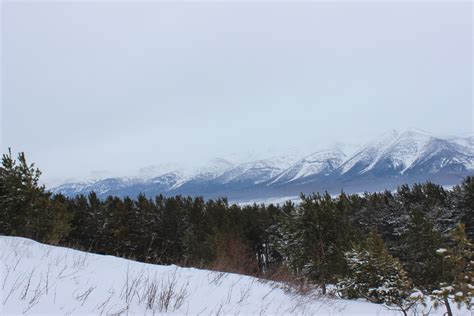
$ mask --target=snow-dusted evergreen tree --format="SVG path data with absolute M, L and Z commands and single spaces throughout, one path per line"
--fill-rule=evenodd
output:
M 474 293 L 474 246 L 467 237 L 464 224 L 460 224 L 451 234 L 454 243 L 452 247 L 448 248 L 441 248 L 436 251 L 442 258 L 442 273 L 441 277 L 443 281 L 440 283 L 439 287 L 432 291 L 432 295 L 436 303 L 445 305 L 449 316 L 453 316 L 450 305 L 448 301 L 453 300 L 460 306 L 464 304 L 469 308 L 472 308 Z
M 401 235 L 399 251 L 396 254 L 403 264 L 406 270 L 415 284 L 417 288 L 429 289 L 436 285 L 439 279 L 441 263 L 439 256 L 437 256 L 436 251 L 442 244 L 443 240 L 441 233 L 435 229 L 434 225 L 427 216 L 421 209 L 417 208 L 412 210 L 407 225 L 406 231 Z
M 397 259 L 390 255 L 386 248 L 382 238 L 373 231 L 361 246 L 355 246 L 352 250 L 345 253 L 348 269 L 347 276 L 340 280 L 337 285 L 339 293 L 344 297 L 351 298 L 361 297 L 375 303 L 382 303 L 389 307 L 395 307 L 407 315 L 408 310 L 416 304 L 418 299 L 412 295 L 414 292 L 411 280 L 408 277 L 402 265 Z
M 302 215 L 298 208 L 297 208 L 293 202 L 289 201 L 283 205 L 276 224 L 269 228 L 270 236 L 270 246 L 281 254 L 283 263 L 286 264 L 297 274 L 301 274 L 301 268 L 304 264 L 303 231 L 300 226 L 302 221 L 300 219 Z
M 320 285 L 323 293 L 325 293 L 327 283 L 336 281 L 338 276 L 343 274 L 345 269 L 344 251 L 349 248 L 352 231 L 349 221 L 343 210 L 339 210 L 329 194 L 322 195 L 314 194 L 308 196 L 302 195 L 302 202 L 296 208 L 289 204 L 283 207 L 284 211 L 278 229 L 276 246 L 286 261 L 297 275 L 301 275 Z
M 32 200 L 34 200 L 43 193 L 44 189 L 38 186 L 39 177 L 41 172 L 32 165 L 27 165 L 24 153 L 18 154 L 18 161 L 14 159 L 10 149 L 8 154 L 4 154 L 2 158 L 2 165 L 0 168 L 0 233 L 15 235 L 25 235 L 30 228 L 32 220 L 37 216 L 34 216 L 38 211 Z
M 472 242 L 474 239 L 474 176 L 469 176 L 459 185 L 454 187 L 452 192 L 454 205 L 454 209 L 457 209 L 462 215 L 461 222 L 465 223 L 465 229 L 468 237 Z
M 57 243 L 69 233 L 69 227 L 70 215 L 68 211 L 65 199 L 58 197 L 52 199 L 50 193 L 46 192 L 44 186 L 39 185 L 40 170 L 32 164 L 28 164 L 24 153 L 19 153 L 17 160 L 14 159 L 10 149 L 8 154 L 3 155 L 0 170 L 0 234 L 23 236 L 50 243 Z

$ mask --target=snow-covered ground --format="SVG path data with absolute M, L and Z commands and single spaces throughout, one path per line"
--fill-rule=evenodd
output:
M 152 315 L 160 313 L 194 315 L 381 315 L 400 315 L 399 312 L 389 310 L 382 306 L 361 301 L 351 301 L 334 298 L 311 295 L 304 296 L 288 293 L 277 283 L 262 281 L 256 278 L 235 274 L 230 274 L 190 268 L 145 264 L 110 256 L 97 255 L 64 248 L 45 245 L 24 238 L 0 236 L 0 315 Z M 469 311 L 455 310 L 456 315 L 470 315 Z M 443 315 L 442 309 L 430 312 L 430 315 Z

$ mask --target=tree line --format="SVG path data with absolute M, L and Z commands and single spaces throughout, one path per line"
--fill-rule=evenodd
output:
M 53 195 L 39 184 L 40 170 L 27 162 L 23 152 L 15 159 L 10 152 L 3 156 L 0 171 L 0 234 L 31 238 L 41 242 L 67 246 L 102 254 L 121 256 L 148 263 L 175 264 L 270 277 L 284 271 L 292 276 L 320 286 L 324 293 L 328 284 L 335 285 L 339 295 L 349 298 L 363 297 L 371 301 L 398 307 L 404 314 L 420 298 L 413 293 L 423 293 L 446 307 L 448 314 L 452 314 L 449 299 L 470 307 L 474 290 L 473 254 L 474 224 L 474 177 L 468 177 L 460 184 L 449 190 L 432 183 L 402 185 L 394 192 L 347 194 L 343 192 L 335 197 L 328 194 L 301 195 L 300 203 L 238 205 L 230 203 L 226 198 L 207 200 L 202 197 L 177 196 L 167 197 L 160 195 L 152 198 L 141 195 L 135 198 L 110 196 L 100 200 L 95 193 L 70 197 L 59 194 Z

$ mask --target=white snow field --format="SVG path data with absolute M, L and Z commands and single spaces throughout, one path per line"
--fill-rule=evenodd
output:
M 25 238 L 0 236 L 0 315 L 152 315 L 163 314 L 188 315 L 402 315 L 397 311 L 391 311 L 383 306 L 362 301 L 352 301 L 336 298 L 307 295 L 303 296 L 289 293 L 279 283 L 264 281 L 248 276 L 173 266 L 165 266 L 145 264 L 110 256 L 97 255 L 65 248 L 45 245 Z M 455 310 L 456 315 L 471 315 L 467 310 Z M 431 311 L 430 315 L 443 315 L 443 309 Z M 418 308 L 419 316 L 422 308 Z

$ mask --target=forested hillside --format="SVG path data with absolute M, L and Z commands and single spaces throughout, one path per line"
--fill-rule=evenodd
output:
M 342 192 L 336 198 L 322 192 L 302 196 L 298 205 L 289 202 L 282 205 L 253 205 L 241 206 L 229 203 L 226 198 L 206 200 L 201 197 L 176 196 L 172 197 L 142 195 L 122 198 L 111 196 L 100 200 L 94 192 L 86 196 L 66 197 L 60 194 L 54 196 L 38 184 L 41 172 L 33 165 L 28 164 L 22 152 L 16 160 L 10 153 L 3 156 L 0 172 L 0 234 L 25 237 L 52 244 L 64 245 L 97 253 L 121 256 L 144 262 L 208 268 L 275 279 L 291 279 L 297 284 L 319 284 L 324 293 L 328 284 L 337 285 L 337 294 L 350 298 L 362 297 L 374 302 L 394 306 L 406 313 L 418 298 L 412 293 L 419 291 L 445 305 L 450 314 L 449 297 L 462 304 L 470 305 L 473 296 L 474 178 L 470 176 L 449 191 L 431 183 L 416 184 L 411 187 L 401 185 L 396 192 L 368 193 L 361 195 L 349 195 Z

